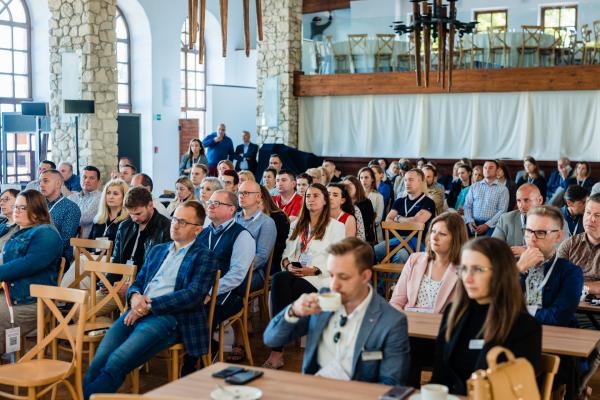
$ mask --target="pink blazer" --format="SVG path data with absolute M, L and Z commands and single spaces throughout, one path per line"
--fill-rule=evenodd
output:
M 414 307 L 417 302 L 419 288 L 424 275 L 427 269 L 428 261 L 428 254 L 424 252 L 412 253 L 404 266 L 402 273 L 394 289 L 390 303 L 395 308 L 402 311 L 407 307 Z M 456 266 L 451 263 L 442 278 L 442 283 L 435 301 L 434 308 L 434 313 L 442 313 L 447 304 L 451 302 L 458 277 L 456 273 Z

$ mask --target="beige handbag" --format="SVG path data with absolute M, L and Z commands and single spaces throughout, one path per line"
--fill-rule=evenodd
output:
M 489 369 L 475 371 L 467 382 L 467 391 L 469 400 L 540 400 L 540 395 L 537 384 L 533 367 L 527 359 L 523 358 L 515 358 L 514 354 L 509 350 L 500 346 L 495 346 L 487 353 L 486 358 Z M 497 359 L 500 354 L 505 354 L 508 361 L 504 363 L 498 364 Z

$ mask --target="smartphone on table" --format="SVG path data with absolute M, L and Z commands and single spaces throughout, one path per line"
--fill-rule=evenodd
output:
M 242 385 L 252 381 L 262 376 L 263 376 L 263 372 L 254 370 L 245 370 L 234 375 L 230 376 L 225 379 L 225 382 L 234 385 Z

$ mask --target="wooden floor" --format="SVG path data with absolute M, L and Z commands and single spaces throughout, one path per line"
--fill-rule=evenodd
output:
M 140 374 L 140 388 L 142 394 L 167 383 L 166 375 L 167 375 L 165 362 L 155 359 L 150 362 L 150 372 L 146 373 L 143 369 Z M 251 335 L 250 339 L 253 351 L 253 355 L 256 366 L 261 366 L 268 356 L 269 351 L 264 345 L 262 339 L 262 333 L 266 324 L 260 321 L 257 315 L 253 320 L 253 324 L 255 333 Z M 291 345 L 286 348 L 284 370 L 296 372 L 300 371 L 302 363 L 303 352 L 299 345 Z M 600 400 L 600 372 L 592 380 L 591 385 L 593 390 L 592 397 L 593 400 Z M 57 398 L 60 400 L 70 400 L 70 397 L 66 389 L 60 387 Z M 130 385 L 127 380 L 119 391 L 125 393 L 130 393 Z M 423 378 L 428 379 L 427 373 L 424 373 Z M 87 358 L 84 361 L 87 366 Z

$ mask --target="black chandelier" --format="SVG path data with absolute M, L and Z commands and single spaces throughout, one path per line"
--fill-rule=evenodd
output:
M 401 21 L 394 22 L 393 28 L 397 34 L 402 35 L 408 33 L 414 34 L 416 73 L 417 86 L 422 86 L 422 72 L 424 68 L 424 86 L 429 87 L 431 65 L 432 41 L 439 39 L 437 52 L 438 60 L 438 74 L 437 83 L 443 87 L 447 84 L 448 92 L 451 88 L 454 52 L 454 40 L 457 34 L 461 37 L 465 34 L 472 34 L 478 22 L 462 22 L 456 19 L 456 0 L 446 0 L 448 4 L 443 4 L 443 0 L 433 0 L 432 4 L 425 0 L 410 0 L 413 4 L 413 20 L 410 25 L 406 25 Z M 425 66 L 422 68 L 420 55 L 423 48 Z M 420 38 L 423 34 L 423 44 Z M 448 42 L 448 49 L 445 43 Z M 449 62 L 446 58 L 447 53 Z

